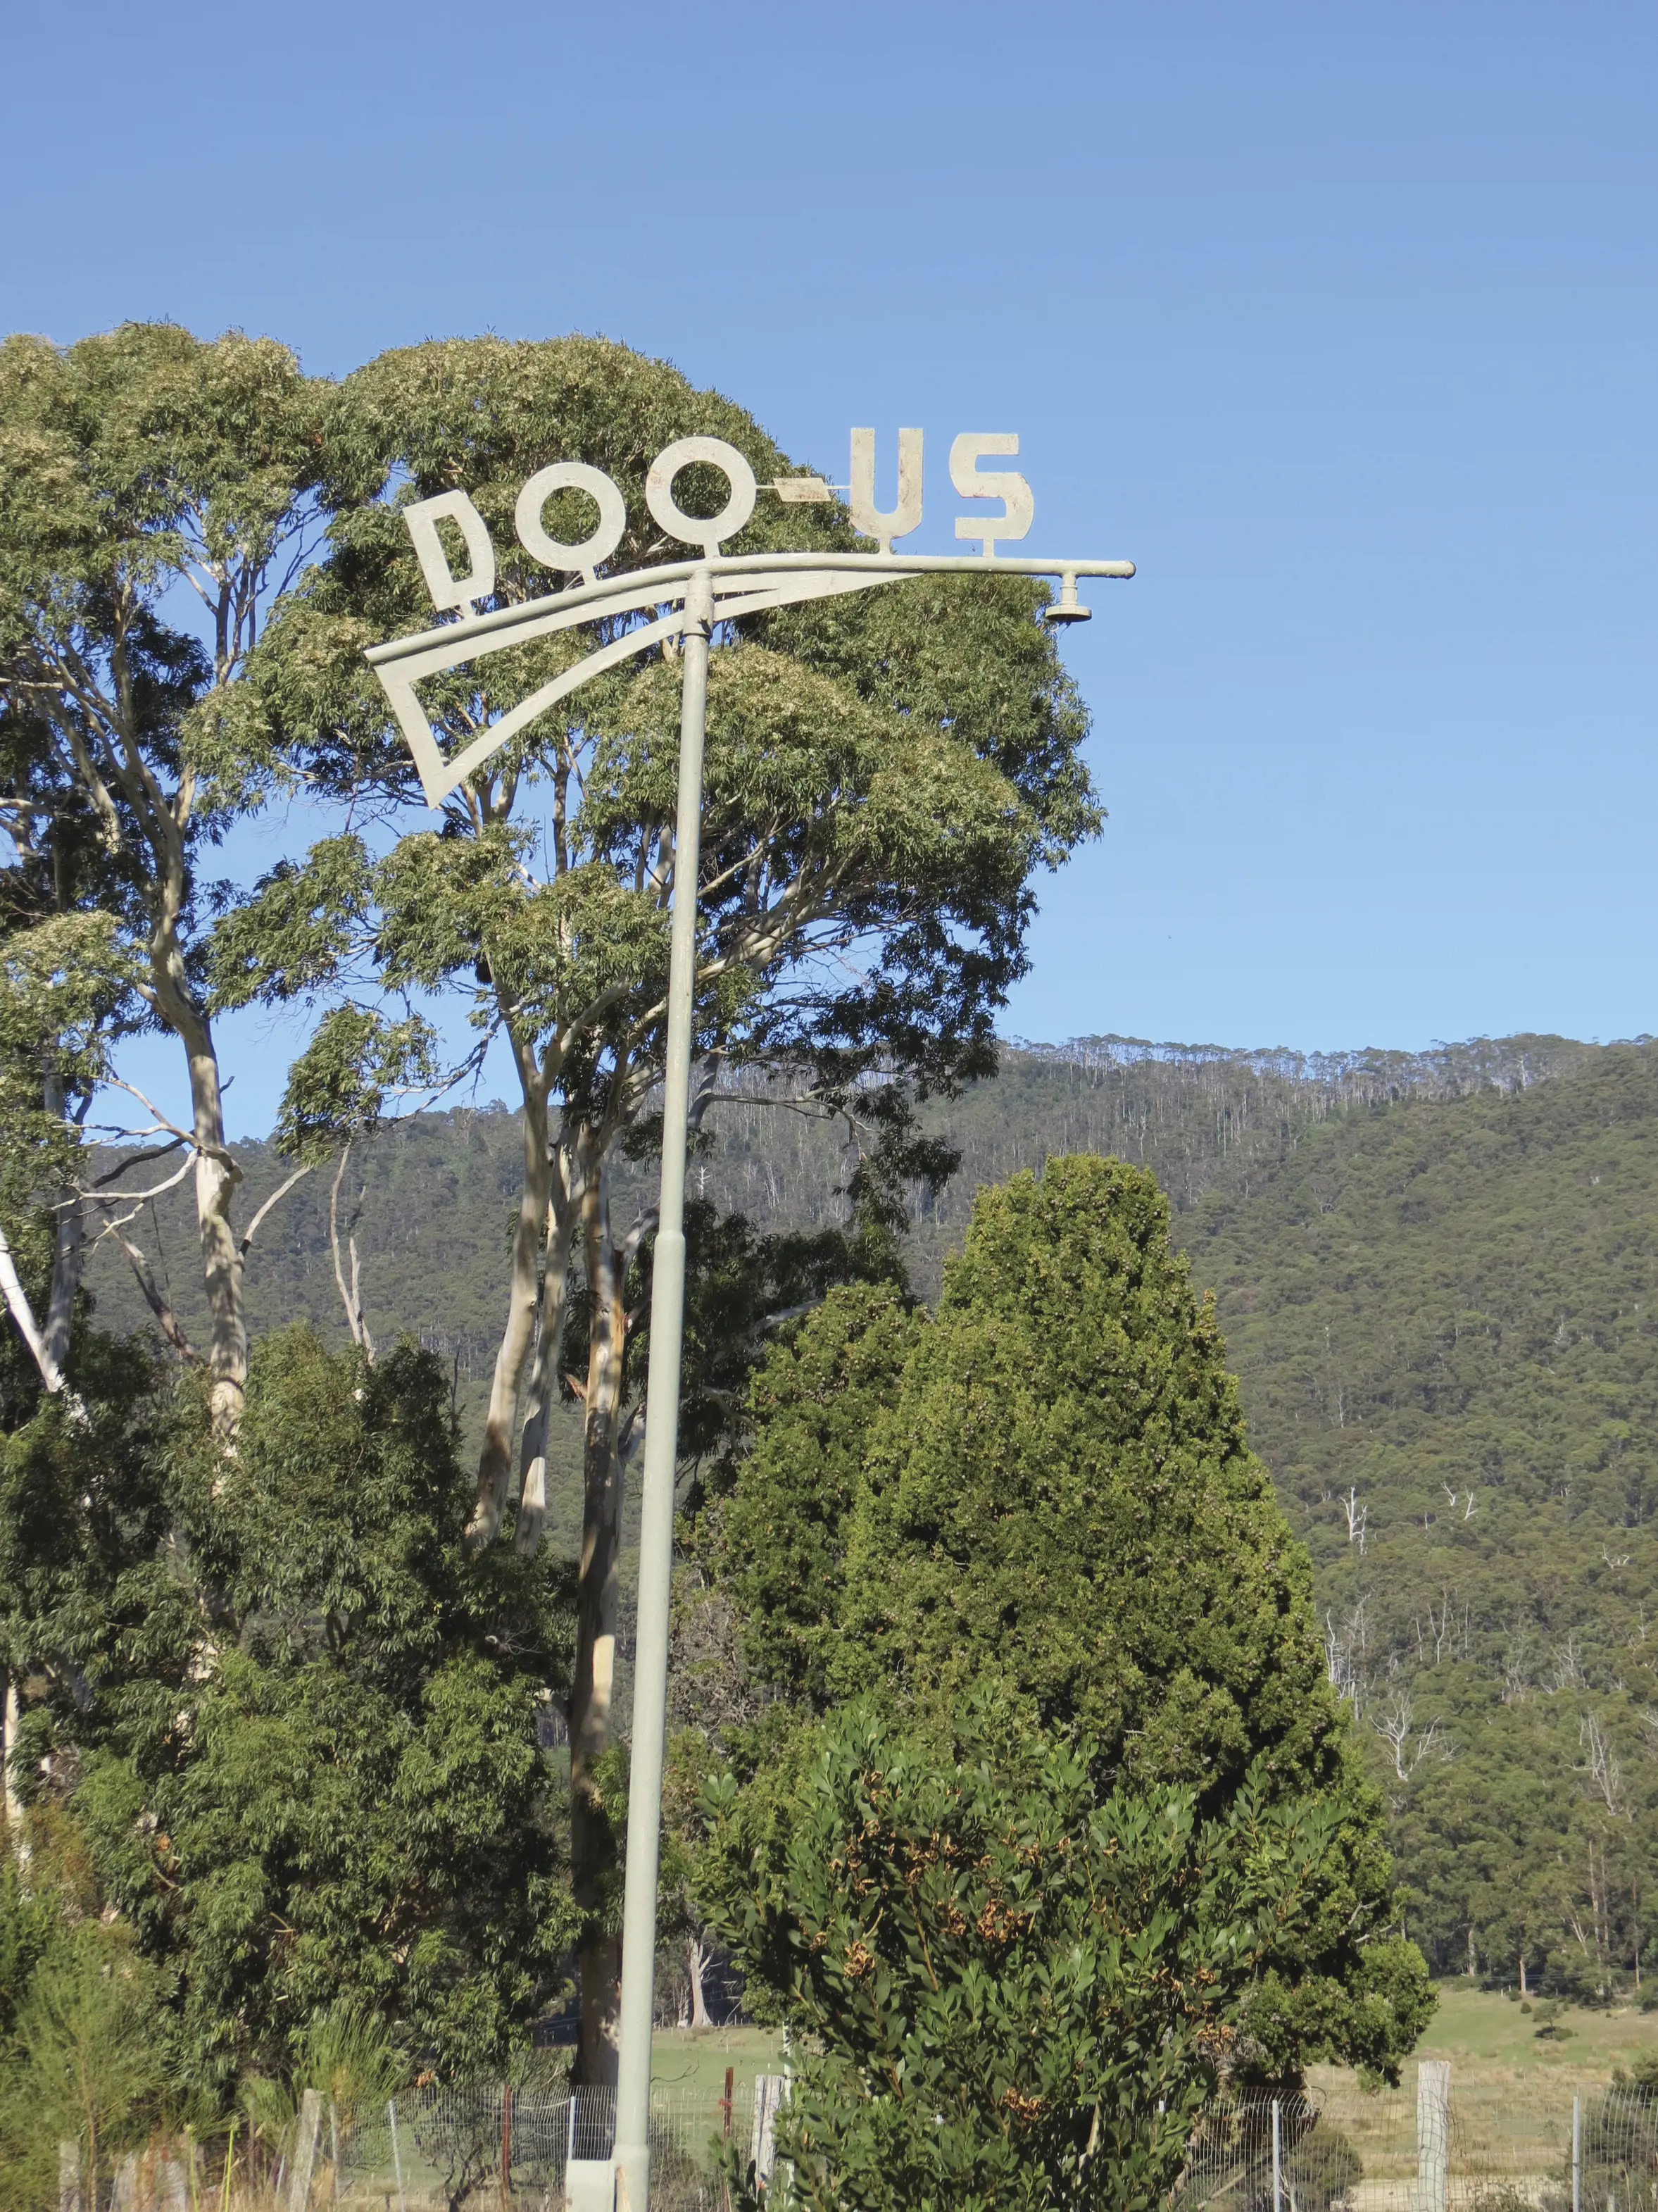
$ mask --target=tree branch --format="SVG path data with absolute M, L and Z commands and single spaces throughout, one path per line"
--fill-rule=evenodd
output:
M 125 1236 L 121 1224 L 111 1223 L 107 1232 L 114 1237 L 129 1260 L 143 1294 L 169 1343 L 182 1358 L 194 1363 L 200 1357 L 189 1340 L 167 1297 L 158 1285 L 143 1250 Z
M 310 1164 L 301 1167 L 287 1178 L 258 1209 L 240 1242 L 240 1251 L 246 1255 L 261 1224 L 282 1198 L 311 1171 Z

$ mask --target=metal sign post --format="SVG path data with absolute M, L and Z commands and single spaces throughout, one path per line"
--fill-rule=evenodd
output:
M 850 514 L 855 528 L 880 543 L 879 553 L 792 552 L 724 556 L 720 547 L 748 523 L 760 489 L 744 457 L 718 438 L 683 438 L 659 455 L 647 478 L 647 506 L 667 536 L 699 549 L 699 558 L 598 577 L 627 526 L 623 497 L 607 476 L 581 462 L 556 463 L 532 476 L 516 503 L 519 541 L 535 559 L 582 580 L 544 598 L 477 615 L 472 606 L 494 594 L 495 555 L 486 526 L 464 491 L 449 491 L 404 509 L 434 606 L 459 618 L 367 652 L 414 757 L 429 807 L 435 808 L 495 750 L 591 678 L 673 637 L 680 640 L 683 683 L 659 1218 L 653 1264 L 624 1907 L 616 2160 L 618 2212 L 647 2212 L 649 2181 L 648 2123 L 658 1875 L 684 1282 L 683 1194 L 696 976 L 696 907 L 708 660 L 713 626 L 767 609 L 854 592 L 925 574 L 998 572 L 1060 579 L 1060 592 L 1047 618 L 1060 624 L 1090 618 L 1077 596 L 1078 578 L 1132 578 L 1132 562 L 999 556 L 997 545 L 1024 538 L 1035 511 L 1026 480 L 1012 472 L 979 473 L 980 457 L 1017 454 L 1016 436 L 964 433 L 951 446 L 950 479 L 963 498 L 1000 502 L 1001 511 L 959 516 L 956 535 L 982 543 L 977 556 L 895 554 L 892 543 L 921 522 L 921 433 L 901 431 L 898 507 L 886 514 L 873 507 L 874 434 L 853 431 Z M 635 625 L 538 689 L 455 755 L 445 757 L 416 691 L 422 680 L 571 626 L 631 616 Z M 550 540 L 540 520 L 548 497 L 567 485 L 587 492 L 600 510 L 598 530 L 577 545 Z M 731 489 L 726 508 L 707 520 L 683 514 L 671 495 L 678 471 L 700 461 L 721 470 Z M 817 477 L 786 478 L 766 488 L 789 504 L 827 501 L 834 489 Z M 471 567 L 457 578 L 435 526 L 442 519 L 459 527 Z

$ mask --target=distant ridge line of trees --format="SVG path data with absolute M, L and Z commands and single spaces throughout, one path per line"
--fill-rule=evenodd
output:
M 1442 1098 L 1463 1097 L 1481 1090 L 1523 1091 L 1536 1083 L 1575 1072 L 1601 1047 L 1553 1035 L 1525 1034 L 1497 1038 L 1477 1037 L 1415 1053 L 1370 1047 L 1328 1053 L 1304 1053 L 1288 1047 L 1250 1048 L 1150 1040 L 1111 1034 L 1076 1036 L 1056 1044 L 1010 1036 L 1003 1041 L 1007 1049 L 1048 1064 L 1065 1064 L 1094 1074 L 1147 1064 L 1233 1071 L 1330 1090 L 1340 1103 L 1378 1103 L 1414 1096 Z M 1618 1043 L 1648 1045 L 1653 1039 L 1643 1033 Z

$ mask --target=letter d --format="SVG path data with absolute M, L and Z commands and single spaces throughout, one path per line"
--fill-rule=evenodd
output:
M 434 605 L 440 612 L 457 606 L 470 612 L 474 603 L 493 594 L 495 580 L 495 551 L 487 527 L 466 492 L 456 489 L 412 503 L 402 510 Z M 440 519 L 449 519 L 459 527 L 471 563 L 468 574 L 458 580 L 452 572 L 436 525 Z

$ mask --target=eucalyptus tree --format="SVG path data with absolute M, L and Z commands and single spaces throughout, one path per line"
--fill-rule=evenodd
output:
M 464 489 L 493 537 L 496 606 L 544 594 L 557 581 L 520 547 L 513 525 L 521 486 L 546 463 L 577 458 L 603 468 L 623 490 L 630 522 L 612 566 L 646 564 L 664 550 L 645 520 L 644 475 L 659 451 L 683 434 L 716 434 L 774 483 L 790 464 L 750 416 L 661 364 L 599 339 L 442 343 L 386 354 L 343 384 L 337 420 L 342 465 L 381 489 L 340 511 L 325 559 L 288 599 L 258 650 L 258 684 L 292 765 L 355 809 L 349 827 L 272 876 L 220 933 L 214 980 L 222 1003 L 307 995 L 355 1015 L 354 1030 L 325 1021 L 294 1079 L 307 1097 L 354 1103 L 374 1080 L 354 1053 L 385 1051 L 379 994 L 455 994 L 473 1026 L 475 1057 L 500 1038 L 515 1068 L 523 1115 L 522 1179 L 478 1476 L 473 1540 L 488 1543 L 507 1528 L 514 1459 L 521 1469 L 514 1541 L 533 1550 L 544 1508 L 544 1425 L 562 1380 L 584 1405 L 584 1535 L 571 1736 L 577 1892 L 596 1901 L 604 1838 L 592 1767 L 610 1737 L 623 1464 L 629 1269 L 653 1223 L 620 1218 L 617 1163 L 651 1152 L 664 1045 L 678 703 L 672 650 L 659 647 L 550 709 L 470 773 L 433 822 L 409 820 L 419 794 L 413 768 L 362 649 L 433 620 L 403 507 L 411 500 Z M 742 624 L 714 657 L 698 924 L 696 1125 L 732 1088 L 842 1120 L 850 1141 L 846 1197 L 870 1221 L 900 1214 L 907 1181 L 941 1178 L 950 1157 L 917 1132 L 914 1103 L 991 1070 L 995 1012 L 1023 966 L 1034 872 L 1058 863 L 1100 819 L 1080 751 L 1087 721 L 1041 621 L 1042 587 L 992 575 L 915 582 Z M 597 638 L 574 631 L 503 652 L 428 685 L 423 701 L 443 744 L 469 744 Z M 766 501 L 733 549 L 853 544 L 844 511 Z M 616 1942 L 595 1932 L 584 1960 L 585 2069 L 607 2068 Z M 542 519 L 567 544 L 587 532 L 583 494 L 558 492 Z M 586 1320 L 581 1372 L 562 1352 L 569 1283 L 580 1269 Z M 695 471 L 678 495 L 697 507 Z
M 170 1031 L 183 1049 L 191 1105 L 187 1130 L 149 1109 L 149 1158 L 181 1151 L 193 1176 L 207 1303 L 215 1420 L 224 1438 L 236 1428 L 247 1363 L 240 1240 L 230 1218 L 240 1172 L 226 1141 L 220 1062 L 201 972 L 202 936 L 216 895 L 199 873 L 203 851 L 269 792 L 274 761 L 258 696 L 243 679 L 264 610 L 303 560 L 324 467 L 325 398 L 282 346 L 234 334 L 207 343 L 172 325 L 130 325 L 65 349 L 22 336 L 0 344 L 0 711 L 7 732 L 0 816 L 15 857 L 10 880 L 36 902 L 21 930 L 14 896 L 9 935 L 14 998 L 34 984 L 71 990 L 46 1027 L 77 1042 L 45 1054 L 39 1110 L 64 1125 L 51 1142 L 59 1248 L 40 1339 L 49 1355 L 61 1351 L 79 1262 L 80 1218 L 66 1164 L 94 1073 L 82 998 L 97 998 L 100 1039 L 144 1025 Z M 133 1247 L 147 1295 L 161 1303 Z

